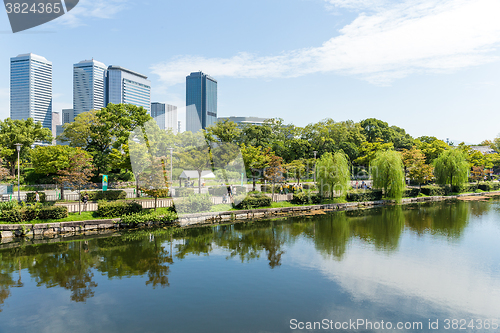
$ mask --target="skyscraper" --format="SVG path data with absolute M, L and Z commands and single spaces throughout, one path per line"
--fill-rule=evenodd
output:
M 11 58 L 11 75 L 10 98 L 10 115 L 11 119 L 17 120 L 33 118 L 35 122 L 41 122 L 43 127 L 52 130 L 52 63 L 43 57 L 30 53 Z
M 146 76 L 118 66 L 108 66 L 107 92 L 108 90 L 107 99 L 107 103 L 119 104 L 121 103 L 128 104 L 132 104 L 137 106 L 141 106 L 150 112 L 151 110 L 151 81 L 148 80 Z
M 171 129 L 174 134 L 178 133 L 177 132 L 177 107 L 172 105 L 161 103 L 155 102 L 151 104 L 151 115 L 155 120 L 160 128 L 160 129 L 164 130 Z
M 214 124 L 217 122 L 217 81 L 201 71 L 192 73 L 186 77 L 186 131 L 196 132 Z
M 74 117 L 82 113 L 92 110 L 99 110 L 106 106 L 106 85 L 107 67 L 102 63 L 97 61 L 93 60 L 85 60 L 73 65 L 73 103 Z

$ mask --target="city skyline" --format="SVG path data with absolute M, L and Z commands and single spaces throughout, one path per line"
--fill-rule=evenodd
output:
M 434 0 L 373 2 L 349 0 L 277 1 L 271 3 L 264 1 L 229 3 L 215 0 L 209 5 L 200 1 L 190 4 L 169 1 L 141 4 L 120 0 L 110 3 L 94 0 L 83 1 L 70 13 L 41 27 L 19 34 L 2 34 L 3 48 L 0 52 L 0 87 L 0 117 L 8 118 L 9 94 L 7 61 L 10 57 L 27 52 L 43 55 L 53 62 L 54 91 L 54 112 L 72 107 L 70 67 L 78 60 L 94 58 L 107 64 L 116 63 L 147 75 L 151 81 L 151 99 L 183 108 L 185 103 L 185 75 L 202 69 L 220 82 L 218 117 L 231 116 L 278 117 L 301 127 L 328 117 L 338 121 L 350 119 L 356 121 L 373 117 L 406 129 L 414 137 L 429 135 L 475 143 L 498 136 L 499 104 L 496 95 L 500 87 L 499 26 L 495 14 L 500 4 L 492 0 L 469 1 Z M 474 128 L 470 119 L 473 114 L 481 114 L 489 120 Z M 205 30 L 202 18 L 209 16 L 215 23 L 209 33 L 198 33 Z M 112 43 L 119 35 L 127 35 L 131 43 Z M 6 16 L 0 22 L 0 31 L 11 30 Z M 166 11 L 173 17 L 167 24 L 161 18 Z M 186 17 L 190 17 L 190 24 L 184 29 L 171 29 L 177 26 L 185 26 Z M 64 52 L 51 46 L 55 44 L 65 45 Z

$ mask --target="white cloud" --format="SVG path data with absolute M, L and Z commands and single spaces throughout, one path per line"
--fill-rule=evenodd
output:
M 313 249 L 306 251 L 302 248 L 291 248 L 288 252 L 294 263 L 312 269 L 320 271 L 331 280 L 337 283 L 357 301 L 370 301 L 379 302 L 384 310 L 407 311 L 419 314 L 415 307 L 419 299 L 425 302 L 426 306 L 430 312 L 433 306 L 456 315 L 457 313 L 468 314 L 476 318 L 496 316 L 500 302 L 500 278 L 486 269 L 478 259 L 459 249 L 451 247 L 447 249 L 437 246 L 433 246 L 413 253 L 400 250 L 389 255 L 383 252 L 369 251 L 361 246 L 352 246 L 342 261 L 336 261 L 324 258 Z M 402 300 L 409 300 L 409 308 L 402 308 Z
M 385 5 L 372 7 L 375 11 L 370 14 L 361 12 L 355 20 L 340 30 L 340 35 L 329 40 L 320 46 L 285 52 L 279 55 L 261 57 L 247 53 L 241 53 L 229 58 L 207 58 L 196 56 L 180 56 L 169 61 L 156 64 L 151 67 L 153 73 L 159 75 L 161 81 L 168 85 L 184 82 L 186 73 L 200 69 L 216 77 L 263 78 L 297 77 L 313 73 L 331 72 L 346 75 L 354 75 L 378 85 L 384 85 L 413 73 L 438 72 L 448 72 L 499 60 L 494 52 L 500 41 L 500 21 L 497 16 L 500 11 L 500 3 L 496 0 L 407 0 L 396 4 L 389 2 L 377 2 Z M 369 0 L 328 0 L 331 5 L 343 7 L 363 9 L 374 2 Z
M 127 0 L 80 0 L 77 6 L 69 12 L 59 18 L 56 22 L 73 27 L 85 25 L 87 20 L 92 19 L 110 19 L 117 13 L 125 9 L 126 7 Z

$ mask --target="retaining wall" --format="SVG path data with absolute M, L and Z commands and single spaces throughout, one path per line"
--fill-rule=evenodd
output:
M 291 207 L 247 210 L 207 213 L 190 214 L 181 216 L 173 223 L 182 227 L 187 227 L 199 225 L 214 224 L 233 222 L 235 223 L 243 220 L 267 218 L 279 216 L 290 216 L 318 214 L 331 211 L 340 210 L 350 210 L 395 204 L 395 201 L 387 200 L 379 200 L 381 201 L 357 202 Z M 90 232 L 109 231 L 130 228 L 131 226 L 119 223 L 120 219 L 116 219 L 85 221 L 38 224 L 0 224 L 0 243 L 11 242 L 16 237 L 51 238 L 57 237 L 57 235 L 64 235 L 69 237 Z M 490 192 L 466 194 L 451 196 L 442 196 L 411 198 L 404 198 L 401 203 L 406 204 L 424 202 L 432 202 L 457 199 L 468 196 L 483 196 L 487 194 L 495 194 L 500 195 L 500 191 L 495 192 Z M 133 227 L 151 227 L 155 225 L 151 223 L 138 225 Z

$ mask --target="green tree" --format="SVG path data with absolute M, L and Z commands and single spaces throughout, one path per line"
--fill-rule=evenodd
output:
M 241 128 L 237 124 L 233 122 L 228 119 L 223 119 L 225 120 L 220 120 L 216 122 L 213 126 L 208 127 L 204 130 L 204 134 L 207 141 L 211 143 L 216 142 L 222 142 L 231 143 L 236 142 L 240 139 L 242 132 Z
M 435 159 L 444 151 L 450 149 L 450 145 L 445 142 L 434 137 L 427 136 L 423 136 L 416 139 L 415 142 L 417 148 L 420 149 L 425 156 L 427 163 L 432 164 Z
M 41 122 L 35 122 L 32 117 L 25 120 L 13 120 L 8 118 L 3 121 L 0 120 L 0 157 L 4 159 L 8 166 L 11 175 L 15 177 L 15 170 L 17 159 L 17 152 L 15 144 L 19 143 L 22 144 L 20 152 L 20 156 L 21 160 L 27 159 L 31 151 L 31 146 L 36 142 L 51 142 L 53 138 L 52 135 L 51 130 L 43 128 Z
M 388 151 L 378 152 L 372 162 L 370 170 L 373 178 L 373 188 L 383 189 L 384 194 L 387 198 L 391 198 L 400 201 L 403 196 L 405 188 L 405 178 L 401 154 L 395 151 Z
M 268 181 L 272 182 L 272 190 L 273 200 L 274 198 L 274 192 L 275 184 L 278 183 L 282 182 L 284 179 L 283 175 L 284 171 L 283 164 L 283 159 L 280 157 L 275 155 L 271 155 L 270 158 L 269 165 L 264 171 L 264 175 Z
M 242 144 L 241 147 L 242 156 L 244 161 L 245 167 L 251 171 L 252 175 L 253 188 L 252 191 L 256 191 L 256 180 L 262 175 L 262 171 L 269 165 L 270 159 L 273 154 L 269 148 L 262 148 L 261 146 L 255 147 Z
M 347 192 L 350 187 L 350 181 L 351 177 L 350 172 L 350 167 L 347 156 L 342 152 L 333 153 L 325 153 L 316 164 L 316 176 L 317 186 L 320 190 L 320 194 L 324 196 L 324 187 L 328 187 L 327 193 L 333 198 L 335 191 L 339 193 L 341 198 L 345 198 Z
M 443 152 L 434 162 L 434 173 L 437 183 L 443 185 L 449 184 L 451 186 L 460 186 L 467 182 L 468 176 L 469 163 L 467 162 L 465 153 L 459 149 L 451 149 Z
M 420 150 L 414 147 L 410 150 L 404 150 L 402 154 L 403 163 L 408 173 L 408 177 L 412 180 L 418 183 L 420 188 L 421 188 L 422 183 L 425 183 L 431 180 L 433 175 L 433 166 L 425 163 L 425 156 Z
M 386 143 L 383 142 L 382 139 L 376 139 L 375 142 L 366 142 L 362 143 L 360 150 L 360 156 L 353 162 L 358 165 L 370 166 L 373 160 L 379 152 L 389 151 L 394 149 L 394 146 L 392 142 Z
M 121 165 L 131 171 L 130 160 L 130 156 L 126 150 L 128 143 L 129 134 L 138 126 L 144 126 L 145 123 L 152 119 L 146 109 L 129 104 L 110 104 L 104 108 L 83 113 L 77 116 L 74 122 L 64 126 L 64 131 L 60 138 L 63 141 L 69 142 L 70 146 L 83 148 L 92 154 L 93 160 L 97 175 L 108 173 L 114 165 Z M 125 161 L 118 162 L 110 160 L 112 157 L 125 159 Z M 116 151 L 124 153 L 118 155 Z M 116 150 L 113 155 L 113 149 Z
M 295 160 L 285 165 L 285 169 L 287 170 L 288 174 L 293 176 L 293 177 L 297 179 L 297 183 L 300 184 L 300 182 L 301 176 L 305 174 L 306 168 L 305 164 L 303 160 Z
M 62 184 L 64 184 L 72 189 L 77 191 L 79 196 L 79 213 L 81 216 L 81 193 L 82 187 L 88 185 L 93 174 L 94 168 L 92 164 L 92 157 L 82 151 L 70 157 L 68 165 L 65 169 L 61 169 L 58 173 L 58 181 Z

